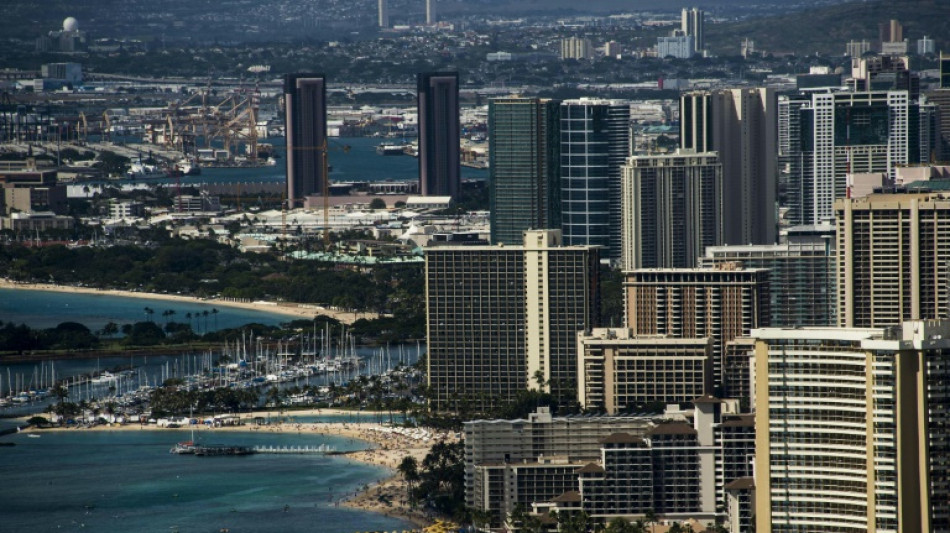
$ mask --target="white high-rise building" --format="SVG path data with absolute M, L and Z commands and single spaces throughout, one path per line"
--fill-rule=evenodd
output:
M 934 40 L 926 36 L 925 36 L 917 41 L 917 54 L 920 55 L 935 54 L 935 45 Z
M 390 25 L 388 7 L 388 0 L 378 0 L 378 26 L 381 28 L 388 28 Z
M 657 46 L 657 57 L 662 58 L 671 57 L 679 59 L 690 59 L 695 53 L 695 40 L 692 36 L 682 35 L 676 35 L 674 36 L 664 36 L 658 37 Z
M 426 24 L 433 25 L 437 23 L 436 0 L 426 0 Z

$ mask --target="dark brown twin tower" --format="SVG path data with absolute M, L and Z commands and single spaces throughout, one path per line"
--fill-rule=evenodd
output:
M 327 148 L 327 128 L 326 77 L 322 74 L 297 73 L 286 75 L 284 79 L 287 189 L 288 206 L 301 206 L 306 196 L 323 195 L 327 178 L 323 158 Z M 460 190 L 460 157 L 459 152 L 460 126 L 458 72 L 454 72 L 418 73 L 417 82 L 420 193 L 424 196 L 450 196 L 457 200 Z

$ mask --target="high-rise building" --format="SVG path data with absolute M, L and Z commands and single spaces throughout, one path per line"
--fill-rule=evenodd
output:
M 286 74 L 284 81 L 285 127 L 287 152 L 286 163 L 287 187 L 287 201 L 290 206 L 302 205 L 306 196 L 324 194 L 324 188 L 328 186 L 325 161 L 327 146 L 326 78 L 321 74 L 304 74 Z
M 942 89 L 950 89 L 950 54 L 945 54 L 941 51 L 939 59 L 939 72 L 940 78 L 939 87 Z
M 419 145 L 418 155 L 420 178 L 420 193 L 424 196 L 450 196 L 457 201 L 461 186 L 460 147 L 459 77 L 457 72 L 418 73 L 417 82 Z
M 904 90 L 857 92 L 832 91 L 785 97 L 788 103 L 782 106 L 782 111 L 798 116 L 783 116 L 780 122 L 797 123 L 797 128 L 789 129 L 792 135 L 782 159 L 793 164 L 788 180 L 788 194 L 789 218 L 792 224 L 818 224 L 832 220 L 834 200 L 848 196 L 847 175 L 852 174 L 887 173 L 892 180 L 898 166 L 929 162 L 933 152 L 930 139 L 935 139 L 936 115 L 932 104 L 920 104 L 912 100 L 908 91 Z
M 562 227 L 565 245 L 595 245 L 604 247 L 602 257 L 619 262 L 621 255 L 621 214 L 620 185 L 621 169 L 630 153 L 629 102 L 582 98 L 563 102 L 561 106 L 560 129 Z
M 591 332 L 578 332 L 578 402 L 583 409 L 610 414 L 641 411 L 650 404 L 667 404 L 687 402 L 712 393 L 712 338 L 678 338 L 662 336 L 635 336 L 626 328 L 595 328 Z
M 706 247 L 721 244 L 723 219 L 722 202 L 722 167 L 715 152 L 697 153 L 680 151 L 670 155 L 631 156 L 622 170 L 621 196 L 622 202 L 622 234 L 623 268 L 629 270 L 640 268 L 688 268 L 696 266 Z
M 562 60 L 573 59 L 578 60 L 593 59 L 593 47 L 590 39 L 584 38 L 572 37 L 561 39 L 560 46 L 560 57 Z
M 434 25 L 438 22 L 437 15 L 437 11 L 436 0 L 426 0 L 426 25 Z
M 790 242 L 774 245 L 754 245 L 714 246 L 706 248 L 705 255 L 699 259 L 699 266 L 708 268 L 725 263 L 737 263 L 747 268 L 769 268 L 771 325 L 777 327 L 814 326 L 831 326 L 835 324 L 836 293 L 835 288 L 835 270 L 836 264 L 834 235 L 832 231 L 824 242 Z
M 723 381 L 723 356 L 727 343 L 738 337 L 748 335 L 752 329 L 768 325 L 770 318 L 770 292 L 769 271 L 762 269 L 744 269 L 734 265 L 724 264 L 710 269 L 643 269 L 626 272 L 624 281 L 626 326 L 635 335 L 665 335 L 678 338 L 713 338 L 713 365 L 714 385 L 719 386 Z
M 530 388 L 542 389 L 568 401 L 576 399 L 577 381 L 576 333 L 596 326 L 599 301 L 597 278 L 599 258 L 596 248 L 585 246 L 560 246 L 560 231 L 554 230 L 525 231 L 523 246 L 431 246 L 426 249 L 426 282 L 428 361 L 428 383 L 434 408 L 444 410 L 497 405 L 514 399 L 518 392 Z
M 381 28 L 388 28 L 390 25 L 388 5 L 388 0 L 378 0 L 378 26 Z
M 681 35 L 675 35 L 671 36 L 659 36 L 657 42 L 657 57 L 662 58 L 670 57 L 678 59 L 690 59 L 695 53 L 695 42 L 693 36 Z
M 948 484 L 950 445 L 950 412 L 947 407 L 950 378 L 950 323 L 912 320 L 896 328 L 864 329 L 808 328 L 755 330 L 756 395 L 755 515 L 757 532 L 950 532 L 950 488 Z
M 757 88 L 684 93 L 680 99 L 681 127 L 680 148 L 700 152 L 717 151 L 722 167 L 723 214 L 723 242 L 729 244 L 773 244 L 777 235 L 776 184 L 778 176 L 777 161 L 777 100 L 773 89 Z
M 871 91 L 884 91 L 903 90 L 908 91 L 912 101 L 919 101 L 920 91 L 920 76 L 910 68 L 910 57 L 904 56 L 873 55 L 871 56 L 852 59 L 851 77 L 846 82 L 848 87 L 854 92 Z
M 950 290 L 948 274 L 950 251 L 950 198 L 938 193 L 917 193 L 913 194 L 880 194 L 858 199 L 841 199 L 834 204 L 837 227 L 838 324 L 843 327 L 890 327 L 907 320 L 947 318 L 950 311 Z
M 866 40 L 856 41 L 852 40 L 846 43 L 846 47 L 845 55 L 846 55 L 852 58 L 860 58 L 871 50 L 870 42 Z
M 695 7 L 690 9 L 683 8 L 681 18 L 681 30 L 684 35 L 693 37 L 694 53 L 702 53 L 705 48 L 705 39 L 704 35 L 705 17 L 705 12 Z
M 917 41 L 917 55 L 927 55 L 935 53 L 935 45 L 934 40 L 928 37 L 929 36 L 925 36 Z
M 531 229 L 561 229 L 560 182 L 560 101 L 534 98 L 498 98 L 490 101 L 488 118 L 490 166 L 490 199 L 491 243 L 496 244 L 519 244 L 523 242 L 523 231 Z

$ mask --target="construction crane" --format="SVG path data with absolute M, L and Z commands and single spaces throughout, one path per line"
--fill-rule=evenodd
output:
M 323 239 L 326 251 L 329 249 L 330 240 L 329 217 L 330 180 L 329 175 L 328 152 L 338 150 L 348 154 L 351 148 L 349 145 L 345 145 L 334 142 L 334 146 L 330 146 L 328 138 L 325 138 L 323 143 L 318 146 L 310 146 L 288 147 L 289 149 L 314 151 L 320 154 L 320 164 L 323 170 L 323 186 L 322 184 L 324 229 Z M 282 208 L 284 209 L 283 222 L 283 230 L 285 236 L 286 234 L 286 201 L 282 201 Z

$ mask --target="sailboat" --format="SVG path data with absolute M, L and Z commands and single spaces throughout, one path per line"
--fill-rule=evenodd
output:
M 191 439 L 187 441 L 183 441 L 179 442 L 169 450 L 169 453 L 176 454 L 195 454 L 197 446 L 196 447 L 194 432 L 194 424 L 192 424 L 193 412 L 193 407 L 190 411 L 189 424 L 191 427 Z

